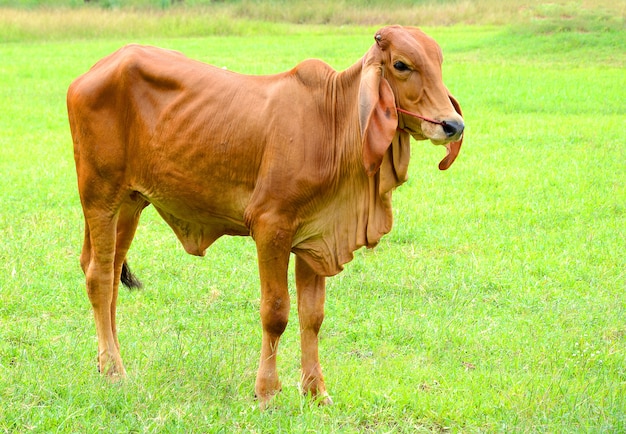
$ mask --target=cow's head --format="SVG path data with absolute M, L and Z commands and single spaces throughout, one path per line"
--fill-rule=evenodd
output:
M 360 123 L 363 140 L 363 155 L 365 168 L 370 176 L 377 171 L 388 147 L 398 130 L 407 132 L 417 140 L 430 140 L 437 145 L 445 145 L 448 151 L 446 156 L 439 164 L 440 170 L 445 170 L 452 164 L 459 152 L 463 139 L 464 123 L 460 106 L 454 97 L 449 93 L 442 80 L 442 52 L 437 43 L 417 28 L 394 26 L 382 28 L 375 36 L 375 43 L 364 57 L 359 94 L 359 109 Z M 404 111 L 419 115 L 419 117 L 404 113 Z M 397 108 L 403 109 L 398 113 Z

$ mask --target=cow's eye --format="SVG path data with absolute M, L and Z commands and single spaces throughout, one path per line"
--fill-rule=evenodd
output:
M 410 69 L 404 62 L 400 61 L 396 61 L 393 66 L 394 66 L 395 69 L 399 71 L 407 71 Z

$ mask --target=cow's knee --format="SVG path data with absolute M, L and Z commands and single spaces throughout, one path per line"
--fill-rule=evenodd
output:
M 275 336 L 280 336 L 285 331 L 288 321 L 290 306 L 290 301 L 288 295 L 285 297 L 280 296 L 276 297 L 268 297 L 268 299 L 262 301 L 261 311 L 260 309 L 262 323 L 264 330 Z
M 324 309 L 316 306 L 312 308 L 308 308 L 303 306 L 299 306 L 300 323 L 303 330 L 309 330 L 313 332 L 317 335 L 318 334 L 324 320 Z

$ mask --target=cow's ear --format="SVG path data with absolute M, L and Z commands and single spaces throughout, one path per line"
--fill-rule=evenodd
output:
M 368 176 L 374 175 L 378 170 L 396 132 L 398 122 L 394 96 L 390 85 L 382 75 L 382 65 L 378 62 L 370 62 L 365 58 L 359 89 L 359 118 L 362 141 L 363 163 Z
M 449 168 L 455 160 L 459 153 L 463 142 L 463 135 L 458 141 L 448 143 L 446 146 L 447 150 L 447 154 L 444 158 L 439 164 L 439 170 L 445 170 Z M 450 94 L 448 94 L 450 100 L 457 113 L 462 116 L 462 111 L 460 105 L 456 99 Z

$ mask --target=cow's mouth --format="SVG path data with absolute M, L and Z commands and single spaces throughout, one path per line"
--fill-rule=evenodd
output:
M 398 130 L 399 131 L 407 133 L 411 135 L 414 139 L 419 141 L 429 139 L 422 132 L 418 132 L 411 128 L 405 125 L 401 126 L 400 123 L 397 128 Z
M 407 131 L 414 139 L 419 140 L 423 140 L 428 139 L 422 134 L 424 133 L 419 132 L 419 133 L 414 130 L 405 127 L 405 131 Z

